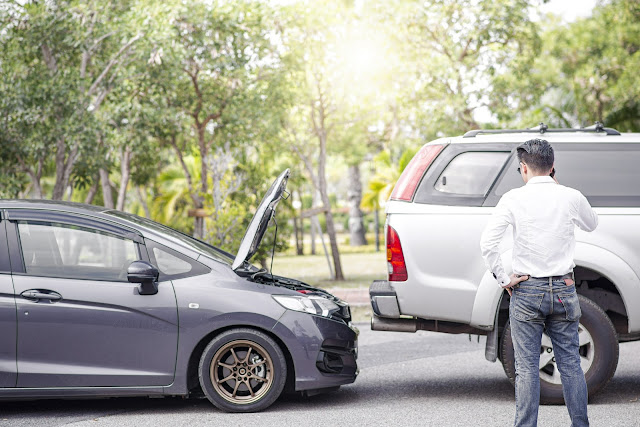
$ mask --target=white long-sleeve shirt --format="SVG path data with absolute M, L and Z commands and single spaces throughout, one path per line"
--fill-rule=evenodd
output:
M 541 277 L 564 275 L 572 271 L 574 266 L 575 237 L 574 232 L 576 226 L 585 231 L 591 232 L 598 226 L 598 217 L 583 194 L 577 190 L 557 184 L 550 176 L 537 176 L 530 179 L 526 185 L 512 190 L 503 195 L 482 234 L 480 245 L 485 264 L 501 286 L 510 284 L 510 278 L 503 267 L 499 250 L 499 245 L 508 225 L 512 225 L 514 242 L 512 263 L 513 273 Z

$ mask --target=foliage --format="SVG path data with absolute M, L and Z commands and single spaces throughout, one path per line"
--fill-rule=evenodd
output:
M 382 151 L 373 159 L 376 166 L 376 173 L 369 181 L 368 188 L 363 197 L 361 205 L 364 209 L 372 210 L 376 210 L 383 206 L 390 196 L 395 184 L 408 164 L 418 151 L 416 148 L 408 148 L 402 154 L 397 165 L 392 162 L 389 151 Z
M 494 99 L 507 101 L 495 103 L 499 119 L 507 125 L 532 125 L 542 121 L 553 126 L 569 127 L 592 125 L 596 120 L 624 131 L 640 130 L 640 116 L 637 101 L 640 97 L 636 70 L 640 64 L 640 7 L 635 0 L 614 0 L 603 4 L 595 9 L 592 17 L 584 18 L 568 25 L 563 25 L 556 19 L 549 19 L 539 50 L 521 51 L 516 61 L 523 66 L 510 68 L 494 79 Z
M 349 222 L 342 211 L 347 203 L 346 169 L 357 164 L 365 179 L 362 209 L 375 210 L 385 203 L 404 167 L 423 143 L 440 136 L 456 135 L 475 127 L 524 127 L 543 121 L 551 126 L 591 125 L 596 119 L 622 131 L 640 131 L 640 97 L 637 71 L 640 65 L 640 6 L 634 0 L 601 0 L 591 16 L 567 24 L 551 14 L 534 20 L 535 10 L 545 0 L 399 0 L 270 2 L 245 0 L 150 1 L 6 0 L 0 7 L 0 196 L 65 199 L 117 207 L 163 222 L 234 252 L 264 192 L 283 169 L 291 168 L 289 191 L 295 196 L 279 204 L 277 250 L 284 250 L 290 237 L 290 219 L 319 204 L 329 208 L 328 216 L 319 218 L 323 229 Z M 274 241 L 271 229 L 255 259 L 266 264 Z M 188 217 L 193 209 L 203 209 L 207 218 Z M 329 240 L 338 254 L 335 235 Z M 294 209 L 293 198 L 302 205 Z

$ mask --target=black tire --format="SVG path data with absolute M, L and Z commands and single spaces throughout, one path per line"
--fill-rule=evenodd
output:
M 200 360 L 198 373 L 201 387 L 209 401 L 218 408 L 230 412 L 257 412 L 269 407 L 280 395 L 284 387 L 287 375 L 287 367 L 284 355 L 277 343 L 269 336 L 256 330 L 245 328 L 239 328 L 226 331 L 215 337 L 204 350 Z
M 618 338 L 614 326 L 604 311 L 595 303 L 582 295 L 578 295 L 582 314 L 579 324 L 591 334 L 593 349 L 593 357 L 591 365 L 585 374 L 589 395 L 591 397 L 600 391 L 614 375 L 618 363 L 619 351 Z M 514 353 L 510 325 L 507 321 L 502 337 L 500 348 L 502 364 L 505 372 L 511 383 L 515 385 L 515 368 Z M 565 404 L 561 384 L 556 384 L 546 381 L 541 376 L 540 387 L 540 404 Z

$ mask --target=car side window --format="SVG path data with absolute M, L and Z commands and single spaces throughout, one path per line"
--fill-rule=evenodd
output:
M 640 145 L 620 144 L 614 147 L 592 146 L 559 146 L 555 153 L 555 162 L 556 176 L 560 184 L 580 190 L 594 207 L 638 206 L 640 202 L 640 170 L 637 166 L 640 162 Z M 496 187 L 495 194 L 501 196 L 511 189 L 524 185 L 522 178 L 516 171 L 518 163 L 517 156 L 514 155 L 502 178 Z
M 506 152 L 465 152 L 455 156 L 442 172 L 435 183 L 434 187 L 437 191 L 461 195 L 478 196 L 482 196 L 486 195 L 503 165 L 510 153 Z
M 106 232 L 79 226 L 64 224 L 27 221 L 18 221 L 18 230 L 26 274 L 38 276 L 57 277 L 92 280 L 127 282 L 127 268 L 131 262 L 139 259 L 138 253 L 135 243 L 131 240 Z
M 209 268 L 193 259 L 172 249 L 153 241 L 146 239 L 145 243 L 148 250 L 151 263 L 158 267 L 160 274 L 159 281 L 171 280 L 199 275 L 210 272 Z

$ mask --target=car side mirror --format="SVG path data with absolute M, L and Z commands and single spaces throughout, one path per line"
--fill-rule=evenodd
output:
M 129 266 L 127 270 L 127 277 L 129 282 L 134 283 L 140 283 L 139 290 L 139 295 L 152 295 L 157 294 L 158 290 L 158 283 L 157 283 L 159 272 L 157 268 L 148 262 L 139 260 L 137 261 L 133 261 Z

